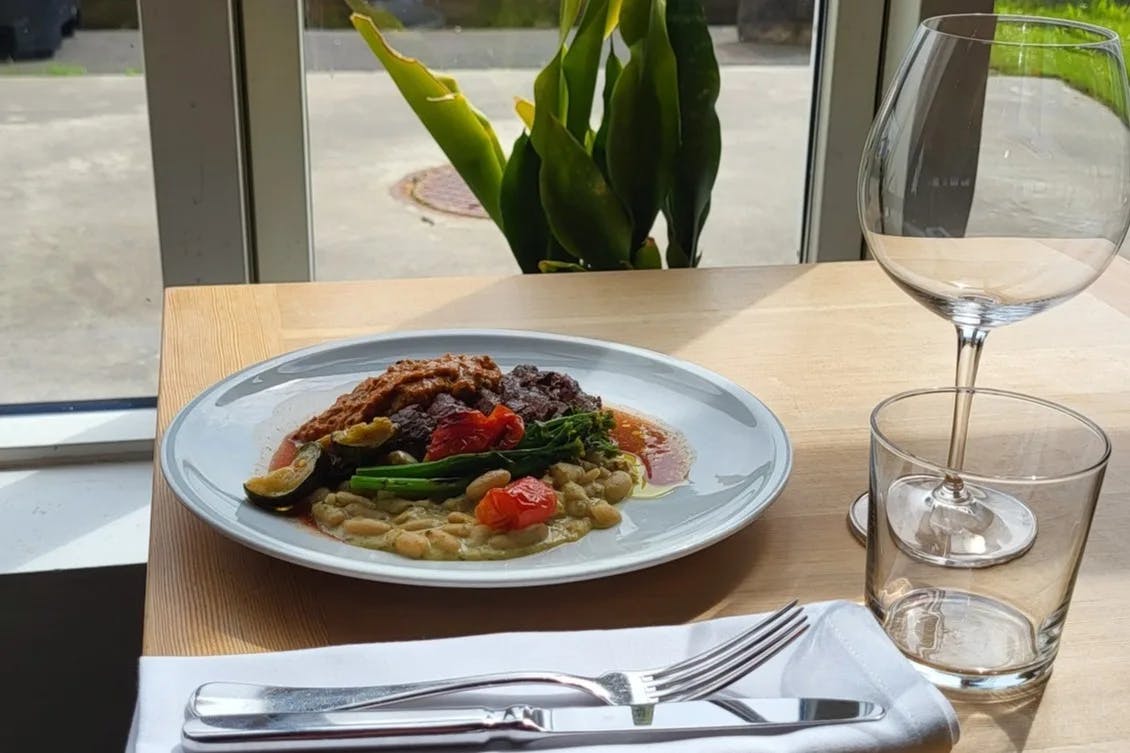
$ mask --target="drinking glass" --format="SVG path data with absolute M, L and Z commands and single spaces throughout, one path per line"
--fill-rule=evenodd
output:
M 1069 299 L 1094 281 L 1114 258 L 1130 224 L 1130 140 L 1127 77 L 1118 36 L 1109 30 L 1072 21 L 1018 16 L 970 14 L 934 17 L 923 21 L 883 102 L 864 149 L 857 195 L 861 222 L 870 251 L 893 281 L 924 306 L 955 325 L 958 339 L 956 386 L 973 387 L 984 340 L 993 328 L 1024 319 Z M 937 563 L 984 568 L 1017 557 L 1033 544 L 1037 520 L 1022 501 L 1001 490 L 972 486 L 962 473 L 967 456 L 968 391 L 957 391 L 949 418 L 950 438 L 945 466 L 952 470 L 931 489 L 920 489 L 905 529 L 895 531 L 918 556 Z M 849 519 L 865 521 L 866 496 L 858 499 Z
M 1109 439 L 1095 423 L 1066 408 L 1032 397 L 997 390 L 945 388 L 902 393 L 880 403 L 871 415 L 870 509 L 866 578 L 866 601 L 893 641 L 924 675 L 940 687 L 966 694 L 1002 698 L 1025 693 L 1050 674 L 1110 451 Z M 973 569 L 926 561 L 907 549 L 902 533 L 908 525 L 924 525 L 918 510 L 922 496 L 949 477 L 959 474 L 968 487 L 1018 500 L 1029 512 L 1040 534 L 1025 554 L 995 568 Z M 968 398 L 967 458 L 961 470 L 950 465 L 949 419 L 956 397 Z

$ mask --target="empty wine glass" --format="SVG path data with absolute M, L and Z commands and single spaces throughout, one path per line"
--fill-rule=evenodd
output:
M 1068 299 L 1092 283 L 1114 258 L 1130 224 L 1130 139 L 1127 78 L 1119 37 L 1108 29 L 1067 20 L 984 14 L 930 17 L 921 24 L 871 129 L 861 162 L 858 199 L 862 228 L 871 251 L 891 279 L 925 307 L 956 325 L 958 340 L 956 387 L 973 388 L 983 344 L 991 329 L 1025 319 Z M 904 517 L 893 534 L 907 552 L 926 561 L 957 567 L 982 567 L 1002 563 L 1027 551 L 1036 536 L 1036 518 L 1025 505 L 1007 493 L 968 482 L 954 473 L 938 479 L 922 480 L 912 497 L 918 513 Z M 959 389 L 955 394 L 947 468 L 962 470 L 972 391 Z M 867 499 L 865 494 L 854 503 L 849 520 L 866 531 Z

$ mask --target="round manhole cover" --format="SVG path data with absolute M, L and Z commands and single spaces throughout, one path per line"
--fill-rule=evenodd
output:
M 488 215 L 461 177 L 451 165 L 444 165 L 418 171 L 410 174 L 398 182 L 395 189 L 396 194 L 404 198 L 438 211 L 461 216 L 486 219 Z

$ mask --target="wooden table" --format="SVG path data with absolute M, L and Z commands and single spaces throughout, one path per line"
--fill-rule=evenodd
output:
M 155 477 L 143 652 L 150 655 L 192 655 L 279 650 L 344 643 L 424 638 L 505 630 L 604 628 L 672 623 L 764 610 L 796 595 L 803 600 L 861 599 L 865 554 L 844 526 L 847 503 L 866 483 L 869 409 L 881 398 L 912 387 L 944 385 L 953 378 L 953 329 L 898 291 L 872 262 L 813 266 L 171 289 L 166 294 L 159 399 L 159 431 L 189 399 L 213 382 L 253 362 L 324 340 L 388 331 L 440 327 L 516 327 L 611 339 L 670 353 L 717 371 L 756 393 L 781 417 L 795 445 L 795 470 L 783 495 L 761 519 L 740 533 L 703 552 L 663 566 L 600 581 L 523 590 L 442 590 L 377 584 L 316 572 L 262 556 L 213 532 L 178 503 L 160 476 Z M 1041 395 L 1077 408 L 1107 428 L 1115 448 L 1054 676 L 1041 698 L 1022 704 L 959 707 L 964 735 L 958 751 L 1130 751 L 1130 546 L 1130 263 L 1120 259 L 1089 292 L 1055 310 L 993 334 L 989 340 L 979 383 Z

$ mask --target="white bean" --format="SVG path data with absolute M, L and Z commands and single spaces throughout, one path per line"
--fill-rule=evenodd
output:
M 502 487 L 509 483 L 511 479 L 511 473 L 505 469 L 496 469 L 485 472 L 469 483 L 466 489 L 466 496 L 469 501 L 474 502 L 480 501 L 490 489 Z

